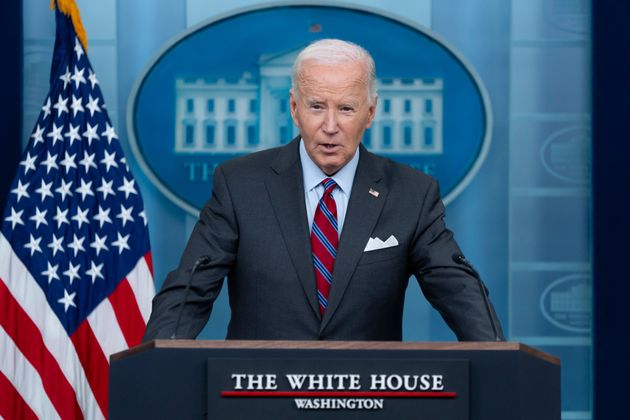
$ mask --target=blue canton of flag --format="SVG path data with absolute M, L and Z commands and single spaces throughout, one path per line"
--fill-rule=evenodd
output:
M 150 311 L 150 300 L 154 293 L 151 270 L 151 258 L 146 214 L 138 187 L 132 175 L 107 112 L 100 86 L 70 18 L 57 10 L 57 36 L 51 74 L 51 86 L 17 172 L 2 219 L 0 242 L 0 306 L 4 307 L 0 315 L 0 379 L 4 375 L 11 383 L 16 396 L 38 417 L 85 418 L 107 418 L 108 359 L 110 354 L 140 343 Z

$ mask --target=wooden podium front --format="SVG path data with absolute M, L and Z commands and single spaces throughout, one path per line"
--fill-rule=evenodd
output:
M 109 392 L 109 419 L 194 419 L 198 418 L 283 419 L 329 419 L 333 418 L 499 420 L 560 419 L 560 361 L 555 357 L 519 343 L 507 342 L 464 342 L 432 343 L 396 342 L 156 340 L 111 356 Z

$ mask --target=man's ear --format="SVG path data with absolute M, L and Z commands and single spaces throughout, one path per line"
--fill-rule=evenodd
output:
M 371 125 L 375 116 L 375 111 L 377 106 L 378 100 L 378 95 L 375 95 L 373 102 L 369 107 L 368 114 L 368 120 L 365 128 L 369 128 Z
M 298 98 L 297 98 L 293 88 L 291 88 L 289 94 L 290 92 L 290 111 L 294 124 L 299 127 L 296 117 L 297 109 L 297 102 Z

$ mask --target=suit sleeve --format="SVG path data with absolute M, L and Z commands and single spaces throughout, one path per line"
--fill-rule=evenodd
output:
M 411 252 L 412 272 L 417 278 L 422 291 L 431 304 L 441 315 L 460 341 L 483 341 L 494 340 L 494 333 L 490 319 L 490 315 L 494 318 L 499 338 L 504 339 L 500 324 L 491 303 L 489 302 L 490 311 L 487 310 L 482 292 L 479 282 L 469 268 L 455 262 L 453 256 L 462 253 L 451 232 L 446 228 L 444 220 L 444 207 L 440 197 L 437 181 L 432 180 L 424 199 L 418 221 Z
M 190 237 L 177 269 L 169 273 L 160 292 L 153 299 L 152 311 L 143 340 L 148 341 L 153 339 L 168 338 L 173 334 L 177 316 L 184 300 L 184 296 L 191 269 L 197 260 L 206 254 L 211 262 L 199 268 L 194 275 L 177 333 L 177 338 L 195 338 L 205 325 L 209 317 L 215 300 L 219 294 L 225 277 L 230 271 L 235 260 L 238 243 L 238 227 L 225 175 L 219 165 L 214 174 L 212 197 L 204 207 Z

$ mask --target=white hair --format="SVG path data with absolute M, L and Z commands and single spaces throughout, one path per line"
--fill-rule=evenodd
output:
M 294 94 L 298 94 L 300 76 L 305 62 L 309 61 L 325 65 L 332 65 L 353 62 L 362 62 L 365 66 L 365 72 L 368 91 L 368 98 L 370 103 L 374 103 L 376 96 L 376 73 L 374 60 L 367 50 L 356 44 L 350 42 L 337 39 L 323 39 L 314 42 L 305 47 L 298 55 L 293 65 L 291 74 L 292 82 L 292 90 Z

